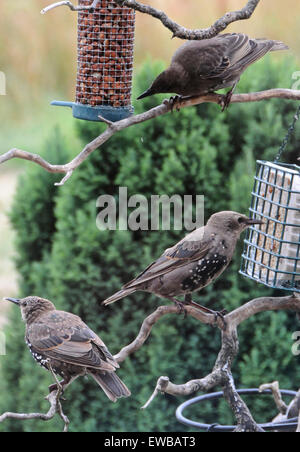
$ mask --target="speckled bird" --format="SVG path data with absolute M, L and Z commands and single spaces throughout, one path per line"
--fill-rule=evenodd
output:
M 153 263 L 135 279 L 127 284 L 118 292 L 103 302 L 104 305 L 108 305 L 137 291 L 151 292 L 159 297 L 171 300 L 182 309 L 184 304 L 190 304 L 207 313 L 217 313 L 192 301 L 191 293 L 201 290 L 220 276 L 231 262 L 240 234 L 251 225 L 264 223 L 259 219 L 251 218 L 236 212 L 224 211 L 212 215 L 208 221 L 206 226 L 196 229 L 171 248 L 167 249 L 158 260 Z M 175 297 L 184 296 L 184 303 Z
M 77 316 L 67 312 L 57 310 L 52 302 L 35 296 L 31 296 L 23 299 L 5 298 L 5 300 L 12 302 L 20 307 L 22 316 L 26 326 L 25 341 L 35 361 L 47 370 L 52 370 L 63 378 L 61 384 L 63 388 L 79 376 L 90 375 L 100 386 L 109 399 L 114 402 L 119 398 L 130 396 L 130 391 L 115 373 L 119 366 L 101 339 Z M 57 384 L 49 386 L 50 391 L 57 389 Z
M 177 49 L 172 59 L 170 66 L 158 76 L 147 90 L 137 98 L 140 99 L 159 93 L 175 93 L 181 96 L 197 96 L 217 91 L 224 88 L 231 87 L 231 90 L 227 94 L 225 102 L 229 106 L 232 94 L 242 74 L 248 66 L 260 59 L 268 52 L 273 51 L 285 50 L 289 48 L 283 42 L 264 39 L 252 39 L 244 34 L 222 34 L 210 39 L 188 41 Z

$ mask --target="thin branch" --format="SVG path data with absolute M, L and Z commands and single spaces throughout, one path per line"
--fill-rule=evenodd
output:
M 153 7 L 139 2 L 135 0 L 113 0 L 120 6 L 128 7 L 142 13 L 147 14 L 157 19 L 168 29 L 172 32 L 172 37 L 188 40 L 199 40 L 211 38 L 223 31 L 232 23 L 237 21 L 249 19 L 254 12 L 260 1 L 261 0 L 249 0 L 245 6 L 240 10 L 228 12 L 208 28 L 194 30 L 183 27 L 169 18 L 164 11 L 161 11 Z M 60 6 L 68 6 L 73 11 L 89 10 L 93 9 L 99 0 L 95 0 L 91 6 L 75 6 L 69 1 L 63 1 L 50 5 L 42 10 L 42 14 L 44 14 L 50 10 Z
M 66 1 L 61 1 L 50 5 L 41 10 L 41 14 L 45 14 L 51 10 L 58 7 L 62 6 L 66 6 L 69 8 L 73 11 L 82 11 L 84 10 L 93 11 L 96 7 L 99 2 L 99 0 L 94 0 L 90 6 L 75 6 L 71 1 L 65 0 Z
M 4 422 L 6 419 L 10 418 L 18 420 L 26 420 L 39 419 L 45 421 L 49 421 L 54 418 L 57 413 L 64 422 L 64 432 L 68 432 L 70 422 L 67 416 L 64 414 L 60 399 L 63 391 L 63 389 L 58 380 L 58 379 L 51 366 L 49 362 L 48 365 L 49 369 L 57 385 L 57 389 L 49 393 L 50 394 L 44 398 L 49 402 L 50 406 L 49 410 L 46 414 L 42 413 L 18 413 L 6 412 L 0 416 L 0 423 Z M 65 389 L 66 387 L 69 385 L 65 385 Z
M 279 381 L 275 381 L 271 383 L 262 384 L 259 388 L 259 392 L 262 392 L 269 389 L 272 393 L 276 406 L 280 414 L 284 415 L 287 413 L 288 407 L 283 400 L 281 394 L 279 387 Z
M 194 30 L 183 27 L 172 20 L 162 11 L 156 9 L 148 5 L 143 4 L 135 0 L 115 0 L 115 2 L 121 6 L 129 7 L 142 13 L 150 15 L 158 20 L 167 28 L 172 32 L 172 37 L 188 40 L 201 40 L 211 38 L 218 35 L 222 31 L 223 31 L 232 23 L 241 20 L 249 19 L 261 0 L 251 0 L 247 2 L 246 6 L 240 10 L 227 13 L 208 28 L 204 29 L 196 29 Z
M 49 410 L 46 414 L 42 413 L 18 413 L 6 412 L 0 416 L 0 423 L 4 422 L 6 419 L 10 418 L 18 420 L 26 420 L 39 419 L 45 421 L 51 421 L 57 413 L 61 417 L 64 423 L 64 432 L 68 432 L 69 420 L 63 412 L 60 400 L 61 393 L 61 389 L 59 389 L 51 392 L 45 399 L 49 402 L 50 406 Z
M 172 104 L 166 99 L 162 104 L 140 114 L 132 116 L 114 123 L 106 120 L 107 128 L 104 132 L 89 143 L 85 147 L 73 160 L 66 164 L 62 165 L 51 164 L 37 154 L 33 154 L 16 148 L 10 150 L 0 156 L 0 164 L 5 162 L 14 158 L 18 158 L 34 162 L 50 173 L 62 173 L 66 175 L 57 185 L 63 185 L 72 175 L 75 170 L 97 149 L 110 139 L 114 134 L 134 125 L 153 119 L 166 114 L 172 111 Z M 287 89 L 273 89 L 260 92 L 241 94 L 233 94 L 231 103 L 256 102 L 273 98 L 277 98 L 293 100 L 300 100 L 300 91 Z M 215 93 L 204 95 L 184 98 L 176 105 L 176 109 L 180 109 L 205 103 L 215 103 L 222 106 L 224 101 L 224 95 Z
M 160 320 L 163 316 L 171 314 L 179 314 L 178 308 L 174 305 L 170 305 L 168 306 L 161 306 L 156 309 L 156 311 L 151 314 L 144 320 L 140 330 L 136 338 L 128 345 L 122 348 L 120 352 L 113 357 L 119 364 L 125 360 L 128 356 L 140 349 L 148 338 L 154 325 Z M 208 314 L 198 310 L 191 306 L 185 306 L 186 315 L 189 315 L 200 321 L 205 324 L 218 325 L 221 329 L 223 326 L 223 322 L 218 316 L 217 320 L 214 315 Z

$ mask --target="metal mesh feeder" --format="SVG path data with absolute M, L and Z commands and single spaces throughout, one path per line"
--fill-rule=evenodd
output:
M 78 13 L 78 60 L 76 90 L 76 103 L 70 102 L 53 101 L 52 105 L 71 107 L 75 118 L 93 121 L 100 121 L 99 116 L 111 121 L 117 121 L 130 116 L 133 112 L 131 100 L 135 22 L 135 12 L 131 8 L 121 7 L 112 1 L 100 0 L 94 11 L 83 10 Z M 91 0 L 79 0 L 78 5 L 87 6 L 91 5 Z
M 240 273 L 247 277 L 262 283 L 270 287 L 300 292 L 300 167 L 296 165 L 258 161 L 250 211 L 253 218 L 261 218 L 265 223 L 259 227 L 250 227 L 245 240 Z

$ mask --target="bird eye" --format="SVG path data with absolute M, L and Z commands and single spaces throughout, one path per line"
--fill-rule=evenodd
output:
M 238 219 L 238 223 L 240 224 L 244 223 L 244 218 L 243 217 L 239 217 Z
M 27 306 L 27 302 L 23 302 L 23 306 L 26 307 Z

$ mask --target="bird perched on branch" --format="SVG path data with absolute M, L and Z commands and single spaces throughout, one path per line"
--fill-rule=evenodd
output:
M 216 91 L 224 88 L 231 87 L 224 100 L 224 108 L 228 106 L 230 102 L 232 94 L 242 74 L 248 66 L 255 62 L 270 51 L 286 50 L 288 48 L 283 42 L 264 39 L 251 39 L 246 34 L 222 34 L 210 39 L 188 41 L 177 50 L 172 58 L 171 65 L 157 77 L 149 88 L 137 98 L 140 99 L 159 93 L 175 93 L 180 96 L 185 96 L 189 97 L 202 95 Z
M 91 375 L 111 401 L 115 402 L 118 398 L 130 396 L 130 391 L 115 373 L 119 366 L 101 339 L 77 316 L 67 312 L 57 310 L 52 302 L 35 296 L 31 296 L 23 299 L 5 298 L 5 300 L 12 302 L 20 307 L 22 316 L 26 326 L 25 340 L 34 359 L 43 367 L 63 377 L 61 384 L 62 388 L 70 383 L 79 376 Z M 49 387 L 50 392 L 58 388 L 55 383 Z
M 170 300 L 183 309 L 185 304 L 192 305 L 207 313 L 219 314 L 192 301 L 191 294 L 205 287 L 219 277 L 228 266 L 233 256 L 236 245 L 241 233 L 251 225 L 264 223 L 258 219 L 251 219 L 244 215 L 230 211 L 224 211 L 212 215 L 205 226 L 195 230 L 174 246 L 166 250 L 160 258 L 153 263 L 135 279 L 127 284 L 118 292 L 103 302 L 104 305 L 108 305 L 137 291 L 145 291 Z M 184 303 L 175 297 L 184 295 Z

